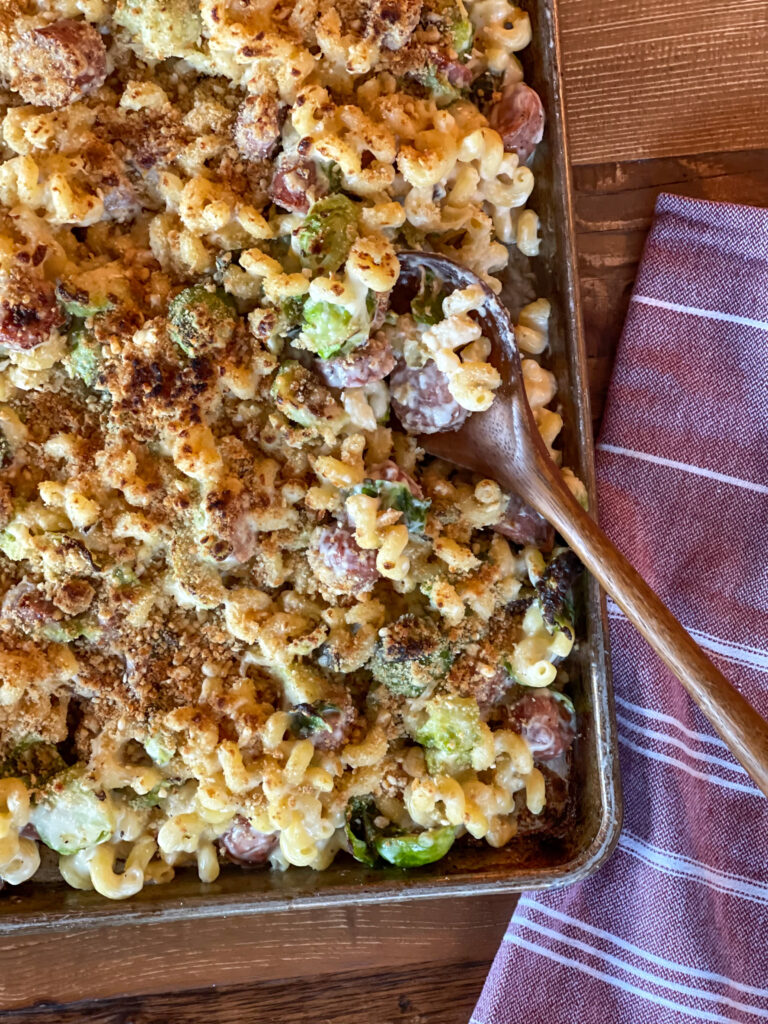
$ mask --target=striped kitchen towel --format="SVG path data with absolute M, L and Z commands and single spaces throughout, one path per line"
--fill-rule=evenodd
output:
M 595 877 L 571 888 L 521 898 L 472 1019 L 475 1024 L 683 1024 L 696 1021 L 753 1023 L 768 1019 L 768 804 L 679 685 L 610 601 L 610 628 L 625 806 L 624 827 L 615 854 Z M 597 456 L 600 520 L 605 529 L 714 661 L 765 717 L 768 711 L 768 211 L 664 195 L 659 198 L 618 355 Z

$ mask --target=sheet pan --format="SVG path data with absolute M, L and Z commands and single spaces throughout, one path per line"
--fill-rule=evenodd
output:
M 585 582 L 580 645 L 572 663 L 572 694 L 582 725 L 574 750 L 573 796 L 567 825 L 556 834 L 519 838 L 501 850 L 458 843 L 446 858 L 431 866 L 407 872 L 396 869 L 370 870 L 344 857 L 322 874 L 294 867 L 284 874 L 225 867 L 216 883 L 203 886 L 192 871 L 182 872 L 168 886 L 148 887 L 136 897 L 121 903 L 110 902 L 97 894 L 74 891 L 52 874 L 0 894 L 0 933 L 42 928 L 57 930 L 99 925 L 220 916 L 243 916 L 284 909 L 509 892 L 567 885 L 594 873 L 608 857 L 619 835 L 621 803 L 604 600 L 593 580 Z M 511 308 L 527 300 L 519 281 L 527 276 L 533 290 L 551 300 L 553 308 L 551 368 L 557 376 L 565 424 L 564 459 L 586 483 L 593 511 L 596 503 L 586 357 L 577 284 L 570 177 L 562 98 L 556 0 L 522 0 L 533 21 L 534 42 L 523 55 L 527 79 L 543 98 L 548 118 L 546 135 L 533 160 L 537 183 L 531 202 L 542 218 L 542 254 L 528 265 L 515 261 L 503 294 Z

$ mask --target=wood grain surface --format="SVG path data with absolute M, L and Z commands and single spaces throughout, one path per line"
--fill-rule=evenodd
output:
M 306 986 L 305 978 L 324 976 L 322 990 L 333 986 L 336 974 L 356 972 L 368 976 L 378 971 L 397 971 L 419 965 L 424 976 L 446 964 L 474 963 L 488 966 L 500 942 L 515 903 L 514 895 L 474 899 L 434 900 L 265 914 L 258 917 L 218 918 L 158 924 L 73 930 L 64 936 L 44 932 L 0 937 L 0 1007 L 7 1010 L 54 1002 L 69 1003 L 85 998 L 100 999 L 231 985 L 272 983 L 289 993 L 302 989 L 309 1013 L 318 986 Z M 47 1024 L 57 1016 L 34 1016 Z M 387 987 L 381 982 L 382 998 Z M 338 1011 L 346 1009 L 340 1000 Z
M 663 191 L 714 200 L 768 206 L 768 148 L 731 153 L 716 153 L 631 163 L 606 163 L 573 168 L 579 271 L 588 354 L 592 411 L 597 434 L 614 359 L 638 265 L 658 194 Z
M 564 53 L 564 75 L 572 158 L 575 163 L 595 163 L 610 160 L 631 160 L 716 151 L 729 151 L 768 146 L 768 59 L 768 3 L 764 0 L 713 0 L 705 5 L 698 0 L 560 0 L 561 35 Z
M 3 1024 L 111 1024 L 332 1024 L 455 1024 L 467 1024 L 488 970 L 488 960 L 472 961 L 464 958 L 456 962 L 446 961 L 437 965 L 416 963 L 401 969 L 384 968 L 370 973 L 337 973 L 332 978 L 327 975 L 306 975 L 299 983 L 265 982 L 256 989 L 249 985 L 234 986 L 222 991 L 207 989 L 175 994 L 78 1004 L 64 1009 L 55 1008 L 2 1015 Z

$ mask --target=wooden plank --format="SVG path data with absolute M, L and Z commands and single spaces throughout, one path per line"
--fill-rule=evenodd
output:
M 610 163 L 574 168 L 575 206 L 579 269 L 589 364 L 592 410 L 596 428 L 601 418 L 615 353 L 620 336 L 637 268 L 657 196 L 662 191 L 708 199 L 768 206 L 768 149 L 742 152 L 691 156 L 625 164 Z
M 265 1024 L 401 1024 L 467 1024 L 489 967 L 485 961 L 475 962 L 416 963 L 402 970 L 383 970 L 370 974 L 337 974 L 331 979 L 326 975 L 303 977 L 299 983 L 265 982 L 256 986 L 236 986 L 223 991 L 207 990 L 74 1006 L 69 1008 L 14 1013 L 2 1016 L 3 1024 L 77 1024 L 86 1019 L 90 1024 Z
M 591 164 L 611 160 L 630 160 L 725 150 L 753 149 L 768 146 L 768 60 L 768 5 L 765 0 L 715 0 L 703 5 L 697 0 L 559 0 L 566 102 L 572 158 L 575 163 Z
M 41 933 L 0 938 L 0 1009 L 10 1010 L 53 1001 L 61 1003 L 195 989 L 210 986 L 255 984 L 292 979 L 303 982 L 304 977 L 357 971 L 366 974 L 404 969 L 414 963 L 433 964 L 468 962 L 490 966 L 516 902 L 516 896 L 434 900 L 260 915 L 256 918 L 216 919 L 74 931 L 65 936 Z

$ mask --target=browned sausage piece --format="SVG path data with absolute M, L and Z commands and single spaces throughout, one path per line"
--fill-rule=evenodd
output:
M 533 815 L 528 811 L 525 802 L 525 789 L 521 789 L 515 794 L 517 833 L 520 836 L 543 832 L 552 833 L 560 830 L 566 820 L 566 813 L 568 808 L 569 786 L 567 778 L 552 770 L 550 765 L 540 764 L 539 769 L 544 777 L 546 798 L 545 807 L 539 815 Z
M 52 329 L 61 325 L 65 320 L 56 298 L 54 285 L 36 272 L 27 267 L 13 266 L 7 276 L 0 278 L 0 343 L 12 348 L 25 350 L 34 348 L 49 340 Z
M 241 155 L 249 160 L 265 159 L 273 154 L 279 141 L 282 125 L 285 118 L 286 108 L 280 104 L 277 98 L 269 95 L 253 95 L 246 98 L 239 107 L 233 130 L 234 141 Z
M 270 856 L 277 846 L 279 841 L 277 833 L 266 834 L 258 831 L 242 816 L 238 816 L 229 831 L 220 838 L 219 843 L 231 860 L 241 865 L 260 866 L 266 864 Z
M 510 498 L 502 521 L 493 527 L 494 531 L 510 539 L 517 544 L 526 545 L 532 544 L 547 551 L 552 549 L 554 542 L 554 530 L 544 518 L 514 493 Z
M 373 480 L 385 480 L 389 482 L 405 484 L 416 499 L 423 499 L 423 490 L 413 477 L 412 477 L 392 460 L 387 460 L 370 468 L 367 473 L 368 477 Z
M 116 154 L 112 146 L 95 140 L 82 150 L 83 170 L 91 186 L 101 195 L 105 214 L 111 219 L 121 222 L 133 219 L 141 210 L 141 206 L 133 186 L 127 175 L 125 166 Z
M 314 705 L 308 704 L 297 704 L 292 710 L 303 714 L 310 718 L 322 718 L 326 728 L 317 728 L 310 733 L 300 733 L 310 739 L 316 749 L 328 752 L 337 752 L 350 741 L 354 732 L 358 718 L 358 713 L 347 688 L 340 686 L 330 693 L 327 701 L 318 702 Z
M 28 579 L 24 579 L 6 592 L 2 605 L 2 617 L 14 621 L 23 632 L 29 633 L 46 624 L 61 618 L 61 614 L 53 602 L 49 600 Z
M 447 376 L 439 370 L 434 360 L 429 360 L 422 368 L 410 368 L 404 361 L 400 361 L 390 376 L 391 405 L 404 429 L 411 434 L 434 433 L 458 429 L 470 415 L 450 394 Z
M 521 734 L 526 740 L 535 759 L 540 760 L 554 759 L 569 749 L 576 735 L 576 722 L 575 717 L 567 703 L 558 699 L 550 690 L 542 689 L 527 694 L 507 710 L 507 727 Z
M 371 589 L 380 576 L 376 567 L 376 551 L 361 549 L 357 543 L 351 528 L 338 525 L 321 529 L 316 541 L 316 565 L 323 573 L 336 588 L 342 591 L 358 594 Z
M 80 99 L 100 86 L 106 78 L 106 50 L 101 35 L 93 26 L 84 21 L 64 19 L 41 28 L 32 29 L 22 34 L 14 43 L 11 50 L 11 87 L 20 93 L 27 102 L 43 106 L 60 107 Z
M 314 360 L 312 368 L 316 375 L 328 386 L 339 388 L 359 387 L 381 380 L 391 372 L 395 365 L 395 358 L 388 340 L 380 336 L 374 336 L 347 355 Z
M 502 138 L 505 150 L 509 152 L 516 152 L 521 163 L 525 163 L 530 157 L 543 136 L 545 121 L 543 106 L 537 93 L 524 83 L 520 82 L 505 87 L 501 97 L 488 113 L 488 124 L 499 133 Z
M 330 728 L 330 731 L 324 730 L 319 731 L 312 735 L 311 739 L 316 749 L 329 752 L 337 752 L 349 742 L 357 721 L 357 712 L 351 701 L 340 708 L 338 712 L 333 712 L 323 717 Z
M 277 160 L 268 195 L 272 201 L 289 212 L 306 213 L 314 201 L 327 193 L 327 187 L 318 177 L 315 164 L 310 160 L 299 157 L 282 154 Z

